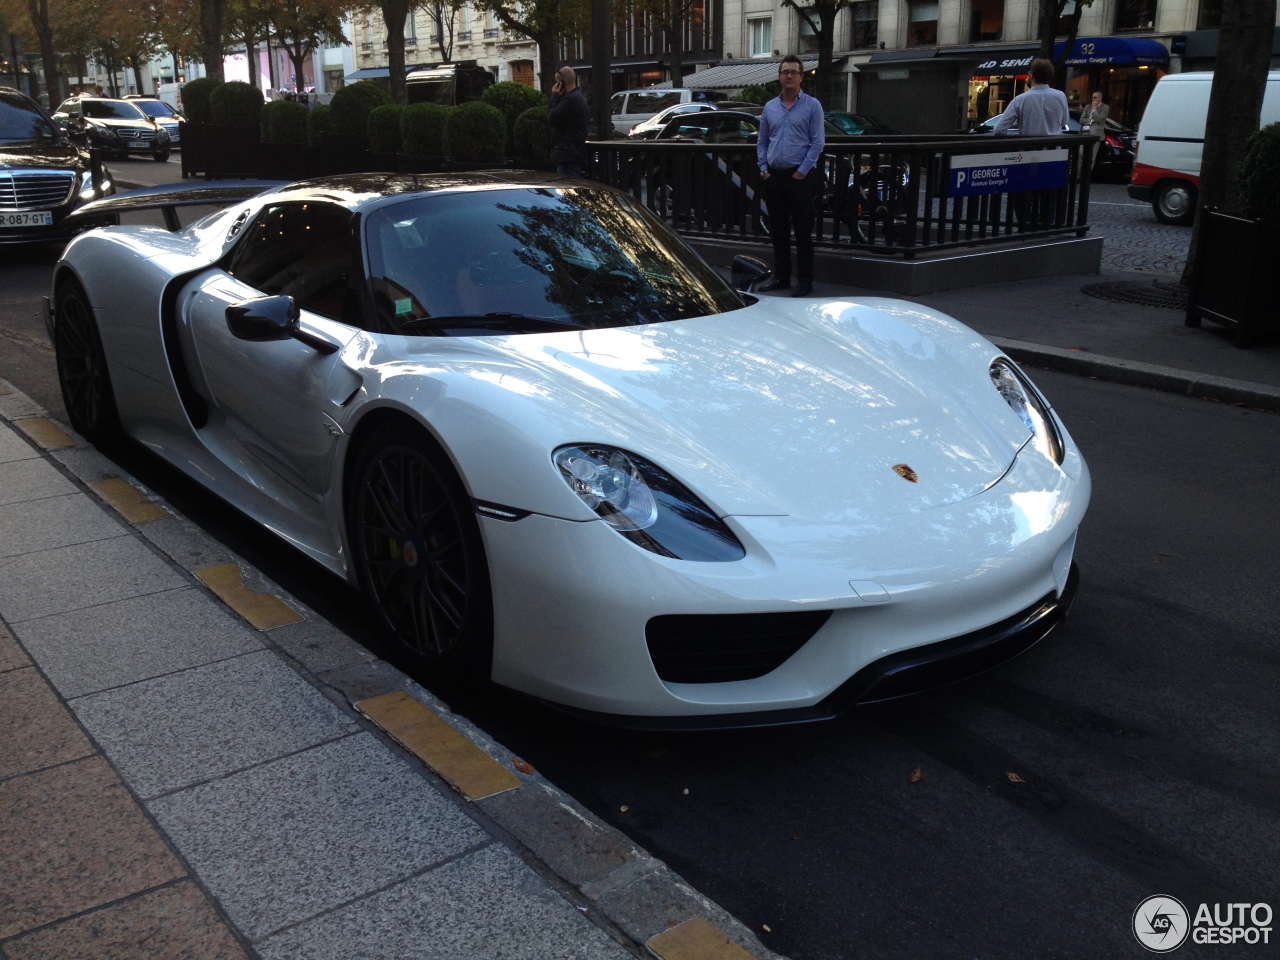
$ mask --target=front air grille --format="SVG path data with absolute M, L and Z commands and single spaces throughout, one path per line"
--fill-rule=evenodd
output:
M 0 171 L 0 209 L 39 209 L 57 206 L 67 201 L 75 186 L 76 176 L 74 172 L 66 171 Z
M 139 142 L 150 142 L 154 137 L 154 132 L 149 130 L 127 129 L 120 129 L 116 131 L 121 139 L 138 141 Z
M 831 611 L 717 615 L 666 615 L 653 618 L 646 624 L 646 639 L 650 655 L 659 676 L 666 683 L 711 683 L 751 679 L 765 675 L 778 667 L 804 645 L 829 619 Z

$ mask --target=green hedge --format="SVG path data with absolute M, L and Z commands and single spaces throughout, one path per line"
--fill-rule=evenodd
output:
M 539 90 L 514 81 L 502 81 L 492 85 L 483 92 L 481 101 L 496 108 L 503 114 L 506 134 L 506 146 L 509 154 L 514 155 L 515 135 L 515 126 L 518 118 L 528 110 L 539 106 L 544 112 L 548 109 L 549 99 Z
M 443 142 L 445 125 L 451 108 L 435 103 L 418 103 L 403 108 L 400 115 L 402 149 L 404 153 L 417 156 L 434 157 L 443 157 L 445 152 Z
M 552 133 L 547 110 L 541 107 L 531 107 L 518 117 L 514 130 L 514 157 L 524 160 L 539 161 L 548 161 L 550 156 L 551 137 Z
M 354 136 L 368 136 L 368 117 L 375 107 L 393 103 L 390 93 L 374 81 L 363 80 L 341 88 L 334 93 L 330 106 L 333 133 Z
M 209 97 L 209 105 L 214 123 L 241 126 L 258 126 L 264 103 L 262 91 L 255 86 L 241 81 L 228 81 L 212 90 Z
M 308 142 L 308 128 L 311 111 L 302 103 L 282 100 L 266 104 L 263 111 L 264 123 L 264 139 L 270 142 L 292 144 L 304 144 Z
M 401 117 L 402 107 L 395 104 L 384 104 L 373 108 L 369 115 L 368 122 L 369 151 L 381 153 L 398 153 L 401 148 Z
M 208 77 L 201 77 L 185 83 L 182 88 L 183 111 L 187 121 L 197 124 L 205 124 L 214 122 L 210 102 L 211 93 L 223 83 Z
M 321 104 L 310 109 L 307 120 L 306 135 L 306 142 L 312 145 L 318 145 L 321 141 L 324 134 L 332 132 L 331 105 Z
M 1274 123 L 1260 129 L 1249 137 L 1237 173 L 1243 211 L 1246 217 L 1261 219 L 1270 223 L 1280 225 L 1280 123 Z
M 504 116 L 498 109 L 488 104 L 477 101 L 459 105 L 451 109 L 444 130 L 444 147 L 446 156 L 452 161 L 464 163 L 499 163 L 503 160 L 506 138 Z

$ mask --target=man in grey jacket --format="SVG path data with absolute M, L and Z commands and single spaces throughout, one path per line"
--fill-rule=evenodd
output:
M 1105 138 L 1106 128 L 1105 122 L 1109 114 L 1109 106 L 1103 102 L 1101 92 L 1095 91 L 1092 95 L 1091 103 L 1083 109 L 1080 117 L 1081 129 L 1083 133 L 1091 134 L 1100 139 Z

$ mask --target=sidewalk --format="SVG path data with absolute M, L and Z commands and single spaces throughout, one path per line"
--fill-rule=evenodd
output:
M 358 646 L 137 485 L 20 393 L 0 380 L 0 960 L 176 958 L 614 958 L 655 955 L 669 960 L 773 958 L 752 932 L 397 670 Z M 975 287 L 917 298 L 964 321 L 1026 363 L 1280 410 L 1280 343 L 1238 351 L 1221 328 L 1186 329 L 1178 310 L 1099 300 L 1080 291 L 1091 283 L 1141 280 L 1131 272 Z M 816 297 L 873 296 L 853 288 L 819 283 Z
M 406 677 L 341 634 L 128 480 L 99 452 L 68 433 L 23 395 L 0 380 L 0 956 L 6 960 L 233 958 L 505 958 L 599 960 L 649 955 L 732 960 L 774 957 L 737 921 Z

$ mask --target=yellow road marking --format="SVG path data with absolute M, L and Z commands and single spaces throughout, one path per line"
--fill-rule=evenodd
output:
M 51 421 L 45 418 L 21 418 L 12 422 L 44 449 L 53 449 L 74 446 L 75 441 Z
M 695 917 L 649 939 L 646 946 L 664 960 L 753 960 L 752 955 L 745 950 L 709 921 L 700 917 Z
M 244 585 L 238 566 L 232 562 L 195 570 L 195 575 L 223 601 L 257 629 L 265 631 L 288 624 L 302 621 L 303 617 L 274 595 L 254 593 Z
M 354 706 L 470 800 L 477 800 L 518 787 L 521 781 L 513 773 L 433 712 L 403 691 L 389 693 L 357 702 Z
M 144 493 L 120 477 L 111 477 L 88 484 L 104 501 L 130 522 L 139 523 L 164 518 L 169 516 L 159 505 L 148 499 Z

